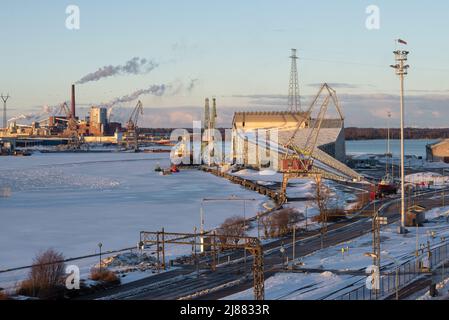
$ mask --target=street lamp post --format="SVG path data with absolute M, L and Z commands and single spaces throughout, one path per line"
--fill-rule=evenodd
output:
M 286 250 L 284 246 L 284 243 L 282 242 L 280 250 L 280 252 L 282 256 L 282 266 L 285 267 L 285 254 Z
M 100 262 L 99 267 L 100 265 L 100 274 L 102 270 L 102 245 L 104 245 L 100 242 L 99 244 L 98 242 L 99 252 L 99 257 L 100 261 L 98 262 Z
M 402 234 L 406 233 L 405 222 L 406 218 L 405 211 L 405 181 L 404 160 L 405 156 L 404 151 L 404 78 L 408 73 L 407 71 L 410 65 L 405 65 L 409 51 L 401 50 L 397 50 L 393 52 L 395 55 L 396 64 L 390 66 L 396 70 L 396 75 L 398 75 L 400 79 L 400 109 L 401 141 L 401 225 L 399 229 L 399 233 Z M 404 43 L 404 41 L 398 41 L 399 42 Z
M 397 260 L 393 257 L 389 255 L 384 253 L 383 255 L 391 260 L 395 265 L 395 270 L 396 268 L 395 275 L 395 284 L 396 300 L 399 300 L 399 264 Z M 379 259 L 380 257 L 377 256 L 377 254 L 369 252 L 364 254 L 367 258 L 368 257 L 375 259 Z M 380 275 L 380 271 L 379 269 L 379 273 Z

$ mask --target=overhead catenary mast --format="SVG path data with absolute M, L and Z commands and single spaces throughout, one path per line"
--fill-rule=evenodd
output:
M 298 50 L 294 49 L 291 49 L 292 53 L 290 57 L 291 61 L 291 69 L 289 86 L 288 105 L 290 112 L 295 112 L 302 111 L 301 108 L 300 96 L 299 87 L 298 77 L 297 62 L 298 58 L 296 54 Z

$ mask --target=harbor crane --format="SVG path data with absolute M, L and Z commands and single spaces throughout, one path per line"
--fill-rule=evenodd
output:
M 133 110 L 127 123 L 127 132 L 124 138 L 124 141 L 127 149 L 133 149 L 136 151 L 140 150 L 139 149 L 138 144 L 138 121 L 140 116 L 143 115 L 143 105 L 140 99 L 137 103 L 137 104 Z
M 78 127 L 78 123 L 76 119 L 73 115 L 71 111 L 66 102 L 61 105 L 57 114 L 65 114 L 65 118 L 55 118 L 62 121 L 67 122 L 67 126 L 64 132 L 64 136 L 69 137 L 67 148 L 75 150 L 79 150 L 83 144 L 83 138 L 79 134 Z
M 326 82 L 321 87 L 311 104 L 298 123 L 292 135 L 283 146 L 285 150 L 285 154 L 281 161 L 280 170 L 283 176 L 283 178 L 280 195 L 280 204 L 287 202 L 287 189 L 289 180 L 299 178 L 311 178 L 315 179 L 317 191 L 316 197 L 320 213 L 321 227 L 321 245 L 323 248 L 325 235 L 327 232 L 327 227 L 328 215 L 326 205 L 328 194 L 327 196 L 322 186 L 322 177 L 328 175 L 327 168 L 320 168 L 314 165 L 317 157 L 315 152 L 321 128 L 331 101 L 336 109 L 341 120 L 344 120 L 336 93 Z M 316 108 L 320 108 L 315 118 L 312 118 L 312 113 Z M 304 136 L 297 137 L 301 128 L 304 133 Z
M 281 172 L 283 175 L 283 180 L 281 190 L 281 203 L 285 203 L 287 199 L 286 193 L 289 180 L 292 179 L 304 177 L 308 178 L 311 177 L 315 178 L 318 187 L 321 181 L 322 171 L 313 166 L 315 159 L 314 155 L 321 127 L 331 101 L 333 103 L 341 119 L 343 118 L 336 92 L 328 84 L 324 83 L 321 87 L 308 109 L 304 113 L 302 119 L 298 123 L 293 133 L 283 146 L 285 150 L 285 154 L 281 160 Z M 300 139 L 296 139 L 300 129 L 305 129 L 306 136 Z M 314 120 L 311 116 L 313 111 L 319 105 L 318 114 Z

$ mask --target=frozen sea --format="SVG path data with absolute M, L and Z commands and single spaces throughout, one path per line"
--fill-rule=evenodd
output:
M 251 216 L 262 210 L 263 203 L 269 201 L 266 197 L 244 189 L 221 178 L 195 170 L 188 170 L 169 176 L 161 176 L 153 170 L 158 165 L 169 166 L 168 154 L 101 153 L 67 154 L 37 154 L 30 157 L 0 157 L 0 192 L 7 190 L 8 197 L 0 197 L 0 270 L 30 264 L 35 254 L 48 248 L 53 248 L 62 252 L 66 258 L 96 253 L 100 241 L 103 245 L 103 251 L 120 249 L 135 246 L 139 239 L 139 231 L 156 231 L 164 227 L 167 232 L 193 232 L 194 227 L 200 224 L 199 216 L 202 198 L 225 198 L 238 193 L 238 197 L 248 197 L 258 199 L 253 202 L 247 202 L 245 214 Z M 242 202 L 228 202 L 205 203 L 205 227 L 210 228 L 220 225 L 227 217 L 244 214 Z
M 350 141 L 346 141 L 346 150 L 348 154 L 385 154 L 387 149 L 387 140 L 366 140 Z M 406 155 L 422 156 L 424 159 L 426 155 L 426 145 L 435 142 L 439 140 L 427 140 L 423 139 L 421 140 L 405 140 L 404 146 Z M 390 140 L 390 147 L 395 157 L 400 157 L 400 140 Z

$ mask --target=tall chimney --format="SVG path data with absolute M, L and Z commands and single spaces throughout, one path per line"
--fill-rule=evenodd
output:
M 75 92 L 75 86 L 76 85 L 72 84 L 71 97 L 71 115 L 74 119 L 76 116 L 76 109 Z

